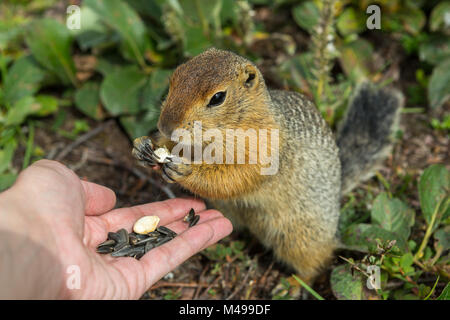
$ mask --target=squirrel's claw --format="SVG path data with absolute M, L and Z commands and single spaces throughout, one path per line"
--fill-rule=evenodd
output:
M 190 164 L 183 163 L 180 158 L 177 158 L 177 160 L 171 162 L 165 163 L 162 167 L 162 175 L 163 179 L 169 183 L 179 182 L 181 180 L 192 172 L 192 168 Z
M 138 160 L 141 165 L 154 166 L 158 164 L 157 158 L 153 150 L 154 145 L 149 137 L 142 137 L 136 138 L 133 142 L 134 147 L 132 151 L 132 155 Z

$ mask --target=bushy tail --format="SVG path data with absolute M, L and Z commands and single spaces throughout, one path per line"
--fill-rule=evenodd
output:
M 384 159 L 391 149 L 391 135 L 398 122 L 399 112 L 404 100 L 403 96 L 399 91 L 391 89 L 377 89 L 372 84 L 364 83 L 357 88 L 357 89 L 347 109 L 347 113 L 337 134 L 337 143 L 340 150 L 340 157 L 342 169 L 342 194 L 348 192 L 360 182 L 372 177 L 377 167 Z

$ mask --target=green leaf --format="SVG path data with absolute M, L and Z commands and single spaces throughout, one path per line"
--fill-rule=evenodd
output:
M 356 272 L 352 275 L 351 269 L 349 265 L 340 265 L 334 269 L 331 273 L 330 281 L 332 290 L 334 294 L 338 300 L 360 300 L 365 299 L 363 288 L 363 278 L 360 273 Z
M 121 124 L 124 128 L 131 140 L 143 136 L 148 135 L 151 131 L 155 129 L 158 119 L 157 117 L 149 120 L 144 119 L 138 116 L 120 116 L 119 120 Z
M 17 174 L 11 173 L 3 173 L 5 174 L 0 174 L 0 192 L 10 187 L 15 181 L 17 177 Z
M 450 300 L 450 281 L 445 287 L 440 295 L 436 300 Z
M 338 49 L 340 53 L 339 60 L 342 67 L 346 75 L 350 77 L 357 82 L 368 77 L 371 73 L 373 58 L 373 47 L 371 43 L 364 39 L 361 38 L 351 42 L 338 45 Z
M 429 21 L 430 25 L 430 30 L 435 32 L 440 30 L 449 32 L 448 31 L 449 28 L 448 23 L 446 25 L 446 18 L 448 21 L 448 16 L 450 15 L 450 1 L 443 1 L 434 7 L 431 13 Z
M 438 247 L 442 247 L 442 250 L 446 250 L 450 249 L 450 225 L 448 225 L 434 232 L 434 238 L 438 241 L 437 244 Z
M 143 110 L 153 110 L 158 109 L 161 103 L 161 99 L 163 95 L 167 90 L 169 83 L 170 76 L 172 72 L 172 70 L 155 69 L 151 74 L 149 79 L 147 83 L 143 89 L 142 96 L 143 100 L 142 107 Z
M 87 82 L 79 89 L 78 89 L 75 95 L 75 106 L 82 112 L 86 115 L 94 119 L 99 120 L 103 119 L 104 115 L 103 116 L 103 111 L 100 102 L 100 93 L 99 84 L 95 82 Z
M 437 206 L 444 198 L 448 196 L 450 188 L 450 174 L 443 164 L 436 164 L 426 168 L 420 178 L 419 185 L 419 196 L 422 212 L 427 223 L 431 224 L 432 216 Z M 435 226 L 438 226 L 442 216 L 436 217 Z
M 74 34 L 79 45 L 82 50 L 86 50 L 93 47 L 97 46 L 105 42 L 110 41 L 113 35 L 113 31 L 103 24 L 98 14 L 89 7 L 87 6 L 82 6 L 80 13 L 80 23 L 83 28 L 70 30 Z
M 11 105 L 24 97 L 34 95 L 39 89 L 40 82 L 45 78 L 45 71 L 41 68 L 31 56 L 25 56 L 16 60 L 8 72 L 8 75 L 4 84 L 4 102 Z
M 0 149 L 0 173 L 4 173 L 7 168 L 9 167 L 14 155 L 14 153 L 17 147 L 17 144 L 14 140 L 12 141 L 6 145 L 5 145 L 3 149 Z
M 105 108 L 113 115 L 127 114 L 135 114 L 141 109 L 140 98 L 141 90 L 147 81 L 147 76 L 134 66 L 130 67 L 125 67 L 106 75 L 101 85 L 100 92 L 101 99 Z
M 339 16 L 337 22 L 337 28 L 342 35 L 345 36 L 356 33 L 360 33 L 366 29 L 366 17 L 359 9 L 358 11 L 351 7 L 347 7 Z
M 19 125 L 24 121 L 26 117 L 39 109 L 39 105 L 38 105 L 33 97 L 28 96 L 21 99 L 14 104 L 8 112 L 6 116 L 6 121 L 5 123 L 7 126 L 12 125 Z
M 319 9 L 316 4 L 312 1 L 306 1 L 292 9 L 292 14 L 296 23 L 301 27 L 310 33 L 313 31 L 314 27 L 318 24 L 320 17 L 320 13 Z
M 185 32 L 184 54 L 187 56 L 193 56 L 197 55 L 205 50 L 212 45 L 211 41 L 209 39 L 205 34 L 201 26 L 197 24 L 196 26 L 186 27 Z
M 396 240 L 396 246 L 400 248 L 402 251 L 406 251 L 408 247 L 406 242 L 404 238 L 396 233 L 386 230 L 378 226 L 373 225 L 369 224 L 358 224 L 348 227 L 342 235 L 342 242 L 353 249 L 364 252 L 372 252 L 376 251 L 377 243 L 376 239 L 379 239 L 384 242 L 394 240 Z
M 444 60 L 450 57 L 450 39 L 448 36 L 444 36 L 438 35 L 440 36 L 435 36 L 430 38 L 425 42 L 420 45 L 419 50 L 419 56 L 422 61 L 425 61 L 431 64 L 436 65 L 440 63 Z
M 145 66 L 145 51 L 150 48 L 150 43 L 147 35 L 145 26 L 138 14 L 126 3 L 120 0 L 85 0 L 84 4 L 88 6 L 96 12 L 101 20 L 114 30 L 118 32 L 121 37 L 125 55 L 125 58 L 135 61 L 141 66 Z
M 431 108 L 438 108 L 442 106 L 450 97 L 450 59 L 447 59 L 440 64 L 435 67 L 429 81 L 428 92 L 428 97 Z
M 415 271 L 413 267 L 412 266 L 414 262 L 414 258 L 412 254 L 411 253 L 407 253 L 401 256 L 399 264 L 406 276 L 407 275 L 411 275 Z
M 414 211 L 409 208 L 408 206 L 398 199 L 390 199 L 386 193 L 382 193 L 377 196 L 374 202 L 371 213 L 372 223 L 377 224 L 386 230 L 396 233 L 405 240 L 407 240 L 410 234 L 410 230 L 414 223 Z
M 38 105 L 37 110 L 33 111 L 33 115 L 41 116 L 44 117 L 54 113 L 58 110 L 58 106 L 59 102 L 58 99 L 52 96 L 48 95 L 39 95 L 35 97 L 35 101 Z
M 413 6 L 404 6 L 400 11 L 393 13 L 384 14 L 381 20 L 382 26 L 382 30 L 386 30 L 403 33 L 407 32 L 413 35 L 417 35 L 422 29 L 425 25 L 426 21 L 426 17 L 424 13 L 420 9 Z
M 73 40 L 72 36 L 66 26 L 53 19 L 41 19 L 33 22 L 28 29 L 26 33 L 26 42 L 34 57 L 40 64 L 60 78 L 63 83 L 67 84 L 71 83 L 76 86 L 77 82 L 75 75 L 76 71 L 74 63 L 71 57 L 71 52 L 70 52 Z

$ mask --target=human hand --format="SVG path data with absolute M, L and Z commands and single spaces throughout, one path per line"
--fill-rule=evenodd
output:
M 14 186 L 0 195 L 0 207 L 2 211 L 0 218 L 0 240 L 6 241 L 0 248 L 0 255 L 5 253 L 9 256 L 0 263 L 0 298 L 40 298 L 107 299 L 137 299 L 153 284 L 188 258 L 226 236 L 232 231 L 231 223 L 216 210 L 206 210 L 203 201 L 191 199 L 174 199 L 127 208 L 113 209 L 116 199 L 113 191 L 100 185 L 80 180 L 73 172 L 63 165 L 54 161 L 42 160 L 35 163 L 20 174 Z M 127 257 L 117 258 L 96 253 L 96 246 L 105 240 L 108 232 L 124 228 L 130 232 L 135 221 L 143 215 L 156 215 L 160 217 L 160 224 L 168 227 L 178 233 L 177 237 L 165 244 L 150 251 L 139 260 Z M 188 229 L 182 219 L 192 207 L 201 218 L 197 225 Z M 75 266 L 80 273 L 80 289 L 70 288 L 70 266 Z

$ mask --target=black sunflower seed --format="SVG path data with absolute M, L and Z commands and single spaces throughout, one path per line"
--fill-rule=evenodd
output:
M 168 228 L 163 226 L 161 226 L 157 228 L 157 231 L 163 234 L 168 235 L 172 237 L 175 237 L 177 234 L 175 232 Z
M 189 226 L 190 227 L 192 227 L 196 225 L 200 218 L 200 216 L 199 215 L 195 215 L 197 216 L 193 216 L 195 217 L 190 221 Z

